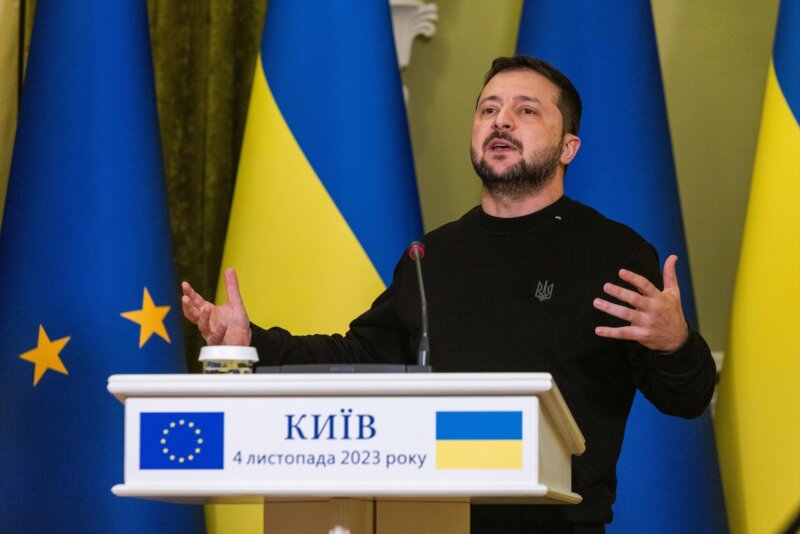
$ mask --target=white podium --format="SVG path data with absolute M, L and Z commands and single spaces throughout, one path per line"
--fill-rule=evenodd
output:
M 578 503 L 582 498 L 571 491 L 571 455 L 584 452 L 584 439 L 550 375 L 537 373 L 435 374 L 119 375 L 109 377 L 108 390 L 125 405 L 124 483 L 111 488 L 115 495 L 188 503 L 265 503 L 265 532 L 308 532 L 469 532 L 469 504 Z

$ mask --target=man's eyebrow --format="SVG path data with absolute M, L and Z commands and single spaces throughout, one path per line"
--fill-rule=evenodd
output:
M 526 102 L 530 102 L 541 106 L 542 102 L 538 98 L 525 95 L 520 95 L 515 97 L 514 96 L 514 101 L 519 102 L 521 101 Z M 489 95 L 480 100 L 477 104 L 478 107 L 482 105 L 486 101 L 498 102 L 501 100 L 499 96 L 493 95 Z
M 521 95 L 514 98 L 514 100 L 518 102 L 520 101 L 529 102 L 540 105 L 541 107 L 542 103 L 538 98 Z
M 499 97 L 494 95 L 490 95 L 480 99 L 477 103 L 477 107 L 481 106 L 484 102 L 489 101 L 500 101 Z

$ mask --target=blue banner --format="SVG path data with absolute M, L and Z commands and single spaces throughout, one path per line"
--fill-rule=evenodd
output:
M 514 412 L 436 412 L 436 440 L 522 440 L 522 412 Z
M 202 508 L 114 497 L 110 487 L 123 482 L 123 407 L 106 389 L 108 376 L 117 373 L 176 373 L 185 371 L 162 163 L 145 1 L 39 0 L 36 12 L 0 243 L 0 385 L 0 532 L 203 532 Z
M 650 2 L 598 2 L 591 0 L 526 0 L 522 14 L 517 51 L 549 61 L 569 77 L 583 98 L 583 117 L 579 134 L 582 141 L 580 152 L 565 175 L 566 194 L 595 208 L 607 216 L 630 226 L 655 246 L 663 262 L 669 254 L 678 254 L 677 270 L 685 317 L 696 328 L 697 322 L 657 50 Z M 695 421 L 664 416 L 638 392 L 629 420 L 618 468 L 617 500 L 609 533 L 727 532 L 720 476 L 710 415 L 708 411 Z
M 390 283 L 398 257 L 409 243 L 423 232 L 409 135 L 394 44 L 389 4 L 385 2 L 361 2 L 346 8 L 340 3 L 311 0 L 270 1 L 267 13 L 261 51 L 265 77 L 286 122 L 306 158 L 386 285 Z M 360 116 L 367 120 L 352 120 Z

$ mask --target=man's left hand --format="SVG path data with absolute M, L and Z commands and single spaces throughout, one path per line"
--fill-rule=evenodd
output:
M 651 350 L 666 353 L 671 353 L 681 348 L 688 338 L 689 332 L 682 310 L 676 268 L 677 256 L 671 255 L 665 262 L 663 272 L 663 292 L 642 276 L 624 269 L 619 270 L 619 278 L 634 287 L 635 291 L 607 282 L 603 288 L 607 294 L 631 306 L 619 305 L 597 297 L 593 303 L 594 307 L 608 314 L 630 323 L 627 327 L 597 327 L 595 331 L 598 336 L 619 339 L 634 340 Z

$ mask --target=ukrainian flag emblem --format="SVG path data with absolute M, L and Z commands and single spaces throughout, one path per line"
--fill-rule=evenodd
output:
M 436 469 L 522 469 L 522 411 L 485 412 L 436 412 Z

